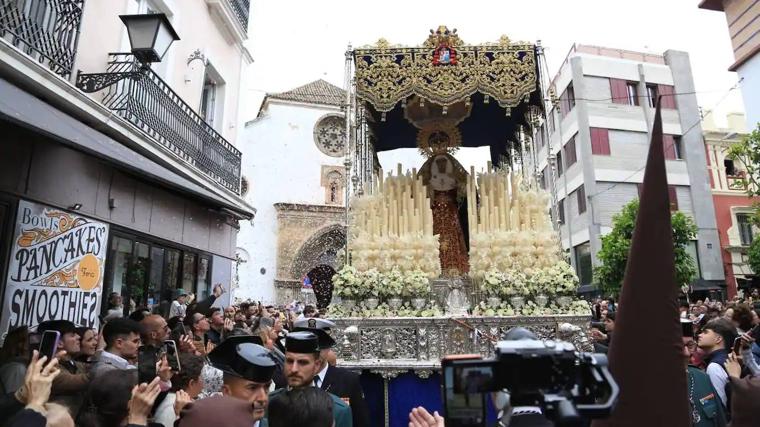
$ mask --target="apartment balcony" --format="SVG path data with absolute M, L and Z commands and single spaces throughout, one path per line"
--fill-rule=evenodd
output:
M 106 87 L 102 103 L 148 135 L 157 143 L 219 184 L 236 194 L 240 195 L 241 153 L 216 131 L 164 81 L 151 69 L 140 64 L 131 53 L 110 53 L 106 73 L 78 75 L 77 85 L 84 88 L 93 87 Z M 117 82 L 109 85 L 109 79 Z
M 250 11 L 250 0 L 205 0 L 212 17 L 216 22 L 225 37 L 230 42 L 243 43 L 247 38 L 248 27 Z
M 729 190 L 742 191 L 747 191 L 747 182 L 744 174 L 734 176 L 726 176 L 727 185 Z
M 84 0 L 0 0 L 0 37 L 39 62 L 60 76 L 67 78 L 71 75 L 76 52 L 84 4 Z

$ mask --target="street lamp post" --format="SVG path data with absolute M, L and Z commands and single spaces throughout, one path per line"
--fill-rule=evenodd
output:
M 88 93 L 96 92 L 127 78 L 139 79 L 150 67 L 151 63 L 160 62 L 173 42 L 180 39 L 166 15 L 162 13 L 153 14 L 119 15 L 127 30 L 132 53 L 141 66 L 126 71 L 99 73 L 77 73 L 76 86 L 81 90 Z

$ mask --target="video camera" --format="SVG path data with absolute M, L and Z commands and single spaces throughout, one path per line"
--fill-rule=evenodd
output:
M 580 425 L 582 419 L 603 418 L 609 415 L 618 396 L 619 388 L 607 369 L 607 355 L 599 354 L 579 353 L 571 343 L 560 341 L 541 341 L 534 338 L 512 341 L 500 341 L 496 346 L 494 358 L 485 360 L 479 355 L 464 355 L 448 356 L 442 360 L 443 392 L 447 427 L 477 427 L 486 425 L 486 393 L 506 390 L 509 394 L 511 407 L 527 406 L 540 407 L 544 416 L 559 426 L 571 426 Z

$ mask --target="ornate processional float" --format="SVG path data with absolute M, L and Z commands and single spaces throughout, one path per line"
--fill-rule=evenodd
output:
M 455 353 L 492 354 L 494 341 L 512 326 L 526 326 L 542 338 L 571 340 L 579 347 L 586 343 L 581 329 L 591 313 L 587 302 L 576 299 L 577 275 L 565 260 L 548 211 L 556 198 L 538 184 L 554 180 L 539 175 L 535 140 L 543 137 L 546 99 L 544 61 L 540 44 L 513 42 L 503 35 L 496 44 L 466 45 L 455 31 L 442 26 L 432 31 L 422 47 L 395 46 L 382 39 L 374 45 L 347 51 L 346 78 L 348 112 L 346 167 L 350 174 L 346 197 L 351 202 L 347 214 L 348 241 L 345 264 L 333 278 L 334 296 L 329 312 L 338 326 L 334 332 L 342 365 L 353 369 L 366 369 L 389 377 L 410 369 L 425 378 L 436 369 L 442 356 Z M 376 153 L 399 148 L 417 148 L 426 160 L 413 170 L 382 171 Z M 465 169 L 454 156 L 460 147 L 489 147 L 491 159 L 486 170 Z

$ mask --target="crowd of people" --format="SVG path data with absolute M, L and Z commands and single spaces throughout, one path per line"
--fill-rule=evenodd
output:
M 212 296 L 202 301 L 194 301 L 191 295 L 179 290 L 172 302 L 152 309 L 135 307 L 125 311 L 119 295 L 111 295 L 100 330 L 81 328 L 66 320 L 44 321 L 33 330 L 23 326 L 9 331 L 0 352 L 0 385 L 2 392 L 0 407 L 0 425 L 15 427 L 27 426 L 86 427 L 146 426 L 155 427 L 233 426 L 260 427 L 297 426 L 331 427 L 370 426 L 369 412 L 357 374 L 336 366 L 335 343 L 328 332 L 335 325 L 313 306 L 294 303 L 286 307 L 264 306 L 260 303 L 243 303 L 222 308 L 214 304 L 224 291 L 216 285 Z M 54 331 L 59 336 L 54 355 L 43 355 L 40 340 L 46 331 Z M 144 361 L 155 360 L 155 366 Z M 145 379 L 144 371 L 152 375 Z
M 745 298 L 736 297 L 728 302 L 701 300 L 692 303 L 682 301 L 679 308 L 683 341 L 683 356 L 687 374 L 692 422 L 694 426 L 760 426 L 760 346 L 756 341 L 760 336 L 760 299 L 755 292 Z M 593 304 L 591 327 L 589 333 L 595 351 L 606 353 L 613 339 L 616 319 L 616 306 L 614 301 L 598 299 Z
M 223 291 L 218 285 L 208 299 L 197 302 L 180 290 L 172 303 L 151 309 L 135 307 L 127 317 L 118 297 L 112 297 L 100 330 L 80 328 L 65 320 L 45 321 L 32 330 L 24 326 L 8 332 L 0 353 L 0 426 L 105 427 L 118 426 L 183 427 L 206 426 L 290 426 L 339 427 L 372 425 L 358 375 L 336 365 L 335 342 L 329 333 L 334 324 L 312 305 L 264 306 L 259 303 L 243 303 L 222 308 L 214 304 Z M 695 426 L 760 425 L 760 394 L 760 348 L 757 344 L 759 301 L 750 297 L 722 303 L 707 300 L 681 304 L 684 367 L 688 377 L 692 421 Z M 590 336 L 596 352 L 606 352 L 614 338 L 617 305 L 611 300 L 598 300 L 592 306 Z M 410 426 L 444 426 L 444 418 L 417 407 L 409 414 Z M 47 331 L 55 331 L 59 337 L 54 356 L 39 354 L 40 337 Z M 140 366 L 142 354 L 153 352 L 155 366 Z M 143 370 L 153 373 L 148 379 L 142 376 Z

